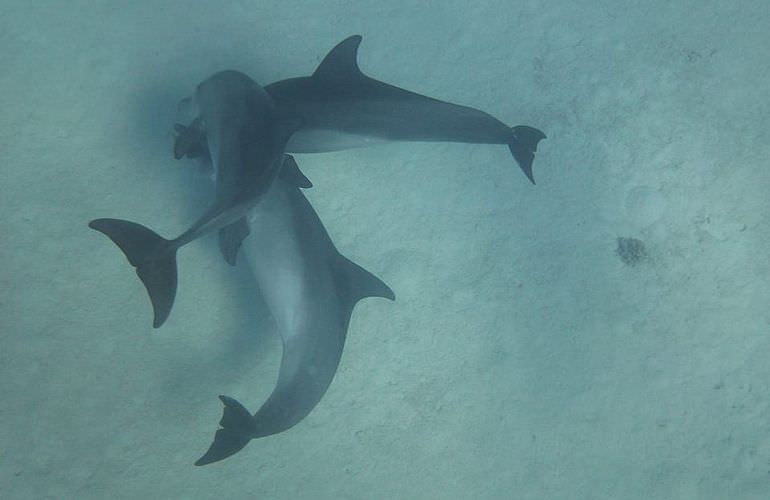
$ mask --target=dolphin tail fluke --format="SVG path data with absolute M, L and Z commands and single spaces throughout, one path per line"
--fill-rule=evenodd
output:
M 161 326 L 169 316 L 174 300 L 177 287 L 176 248 L 170 242 L 144 226 L 128 221 L 116 219 L 97 219 L 89 222 L 89 227 L 106 235 L 122 250 L 146 288 L 154 310 L 154 318 L 153 325 L 156 329 Z
M 520 167 L 530 181 L 535 185 L 532 169 L 534 154 L 537 150 L 537 146 L 540 140 L 545 139 L 546 135 L 541 131 L 535 128 L 527 126 L 516 126 L 511 128 L 512 136 L 511 140 L 508 145 L 511 152 Z
M 297 187 L 306 189 L 314 187 L 312 183 L 300 170 L 293 156 L 288 154 L 284 154 L 284 159 L 280 175 L 281 179 Z
M 214 440 L 205 454 L 195 462 L 195 466 L 202 466 L 222 460 L 236 453 L 245 447 L 254 435 L 255 428 L 254 419 L 246 408 L 233 398 L 227 396 L 219 395 L 220 400 L 224 403 L 223 415 L 220 424 L 221 428 L 215 434 Z

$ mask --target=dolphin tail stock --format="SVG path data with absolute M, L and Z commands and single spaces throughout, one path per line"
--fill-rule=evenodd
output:
M 233 398 L 221 394 L 219 398 L 224 405 L 222 417 L 220 421 L 221 428 L 216 431 L 214 439 L 206 453 L 194 463 L 197 467 L 222 460 L 236 453 L 245 447 L 254 436 L 255 428 L 254 418 L 244 406 Z
M 511 138 L 508 145 L 511 152 L 520 167 L 530 181 L 535 185 L 532 169 L 534 157 L 539 141 L 546 138 L 546 135 L 541 131 L 533 127 L 523 126 L 515 126 L 511 128 Z
M 159 328 L 169 316 L 175 297 L 177 286 L 176 246 L 169 240 L 163 238 L 151 230 L 139 224 L 119 219 L 105 219 L 94 219 L 89 223 L 89 227 L 106 235 L 118 246 L 125 255 L 131 265 L 136 268 L 136 272 L 148 292 L 154 311 L 153 328 Z

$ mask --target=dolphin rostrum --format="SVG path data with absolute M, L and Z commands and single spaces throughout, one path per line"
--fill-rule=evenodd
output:
M 281 80 L 265 87 L 279 109 L 302 117 L 303 125 L 289 140 L 286 150 L 291 153 L 309 153 L 333 151 L 363 146 L 379 142 L 406 141 L 433 141 L 507 145 L 521 169 L 534 185 L 532 166 L 538 142 L 546 137 L 542 131 L 528 126 L 509 127 L 494 117 L 480 110 L 445 102 L 405 90 L 368 77 L 360 71 L 357 62 L 357 52 L 362 36 L 354 35 L 344 40 L 328 53 L 312 76 Z
M 212 231 L 219 230 L 224 252 L 226 246 L 237 247 L 242 239 L 248 234 L 244 217 L 265 194 L 285 164 L 296 167 L 283 153 L 289 136 L 301 125 L 301 119 L 280 113 L 265 90 L 246 75 L 235 71 L 221 71 L 199 84 L 194 95 L 194 104 L 198 114 L 191 126 L 184 128 L 175 145 L 175 157 L 195 152 L 189 150 L 194 147 L 205 148 L 211 156 L 213 166 L 215 170 L 216 194 L 213 204 L 192 226 L 176 238 L 168 240 L 140 224 L 118 219 L 97 219 L 90 222 L 89 227 L 102 232 L 120 247 L 144 284 L 152 302 L 154 313 L 153 326 L 157 328 L 167 319 L 174 301 L 177 285 L 176 252 L 182 246 Z
M 339 253 L 311 205 L 297 186 L 281 177 L 275 181 L 260 203 L 249 211 L 248 223 L 252 236 L 243 240 L 243 250 L 282 339 L 283 352 L 277 384 L 270 396 L 253 416 L 236 400 L 227 396 L 219 396 L 224 405 L 220 426 L 209 449 L 194 465 L 204 465 L 224 459 L 242 449 L 250 440 L 279 433 L 296 425 L 317 405 L 331 383 L 340 360 L 350 318 L 355 304 L 364 297 L 382 297 L 394 300 L 395 296 L 390 288 L 377 278 Z

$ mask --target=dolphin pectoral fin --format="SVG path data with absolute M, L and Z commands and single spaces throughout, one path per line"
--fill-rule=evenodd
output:
M 293 156 L 285 153 L 282 168 L 280 175 L 281 179 L 294 186 L 301 188 L 312 188 L 312 183 L 300 170 Z
M 357 61 L 357 52 L 362 39 L 361 35 L 354 35 L 347 38 L 334 47 L 324 58 L 311 77 L 318 82 L 325 83 L 330 83 L 355 80 L 362 77 L 366 78 L 360 70 Z
M 354 305 L 358 300 L 368 297 L 380 297 L 395 301 L 395 295 L 391 288 L 381 280 L 368 271 L 353 262 L 342 255 L 338 255 L 337 261 L 335 265 L 335 276 L 339 286 L 347 296 L 348 300 Z
M 177 104 L 177 117 L 181 118 L 184 121 L 191 120 L 195 114 L 193 110 L 193 100 L 192 96 L 181 99 Z
M 205 454 L 195 462 L 195 466 L 202 466 L 222 460 L 236 453 L 245 447 L 253 437 L 255 428 L 254 419 L 247 409 L 236 400 L 227 396 L 219 395 L 220 399 L 224 405 L 223 414 L 220 424 L 221 428 L 215 433 L 214 440 Z
M 178 123 L 175 124 L 175 130 L 176 136 L 174 146 L 174 159 L 180 159 L 186 156 L 190 158 L 201 156 L 205 151 L 205 147 L 203 143 L 204 134 L 201 125 L 200 118 L 196 118 L 188 127 Z
M 520 167 L 530 181 L 535 184 L 532 168 L 534 157 L 539 141 L 546 138 L 546 135 L 541 131 L 535 128 L 527 126 L 516 126 L 511 128 L 512 137 L 508 145 L 511 152 Z
M 149 229 L 139 224 L 128 221 L 116 219 L 95 219 L 89 223 L 89 227 L 106 235 L 122 250 L 131 265 L 136 268 L 136 272 L 148 292 L 154 311 L 153 328 L 159 328 L 169 316 L 174 300 L 177 287 L 176 248 L 170 246 L 170 242 Z
M 246 218 L 242 218 L 237 221 L 219 230 L 219 242 L 220 250 L 226 262 L 232 266 L 236 266 L 236 258 L 239 250 L 244 239 L 249 235 L 250 231 Z

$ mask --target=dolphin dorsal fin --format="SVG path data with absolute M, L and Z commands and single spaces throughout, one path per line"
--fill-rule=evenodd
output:
M 300 170 L 293 156 L 288 154 L 284 154 L 283 166 L 281 168 L 280 178 L 290 184 L 297 187 L 307 189 L 313 187 L 312 183 Z
M 358 301 L 367 297 L 380 297 L 395 300 L 395 295 L 388 285 L 366 270 L 343 256 L 338 254 L 335 269 L 338 286 L 343 290 L 352 307 Z
M 358 66 L 357 59 L 357 51 L 362 39 L 362 35 L 354 35 L 347 38 L 334 47 L 324 58 L 312 76 L 315 80 L 327 82 L 347 81 L 362 77 L 363 75 Z

